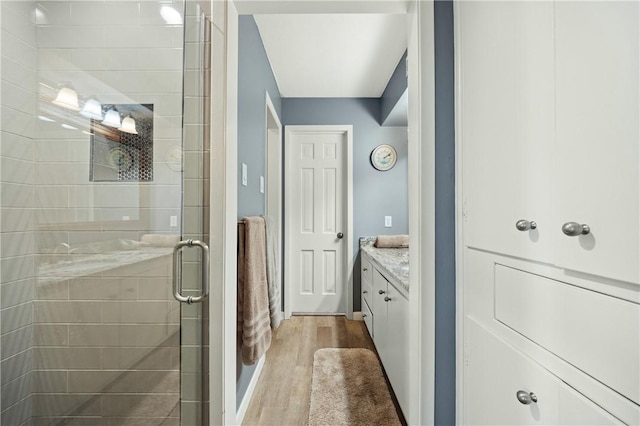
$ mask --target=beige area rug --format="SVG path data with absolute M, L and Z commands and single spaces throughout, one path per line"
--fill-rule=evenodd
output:
M 321 425 L 401 425 L 391 397 L 377 356 L 371 350 L 358 348 L 327 348 L 317 350 L 314 356 L 309 418 L 308 424 L 312 426 Z

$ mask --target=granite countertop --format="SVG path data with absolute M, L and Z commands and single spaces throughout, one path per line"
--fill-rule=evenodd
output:
M 408 295 L 409 289 L 409 248 L 378 248 L 374 247 L 375 237 L 360 237 L 360 250 L 364 252 L 375 262 L 377 267 L 385 271 L 388 278 L 401 285 Z
M 53 264 L 43 264 L 38 267 L 38 284 L 42 285 L 57 282 L 62 280 L 91 275 L 113 269 L 166 256 L 170 256 L 173 251 L 173 247 L 145 247 L 135 250 L 121 250 L 103 253 L 89 254 L 75 254 L 69 255 L 69 260 L 64 261 Z

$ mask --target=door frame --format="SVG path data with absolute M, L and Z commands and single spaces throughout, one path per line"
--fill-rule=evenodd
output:
M 268 92 L 269 91 L 265 91 L 265 134 L 266 135 L 265 146 L 265 216 L 271 217 L 276 228 L 277 242 L 276 265 L 282 265 L 283 231 L 283 189 L 282 146 L 282 124 Z M 282 275 L 280 281 L 280 287 L 282 284 Z
M 211 422 L 216 425 L 215 419 L 223 418 L 222 424 L 236 424 L 235 338 L 236 316 L 236 286 L 237 272 L 235 263 L 237 196 L 237 98 L 238 14 L 321 13 L 406 13 L 409 24 L 409 45 L 414 47 L 413 56 L 408 59 L 409 85 L 409 204 L 410 258 L 418 260 L 420 267 L 411 269 L 410 278 L 410 384 L 411 394 L 408 424 L 434 424 L 435 366 L 435 258 L 435 218 L 434 214 L 435 190 L 435 177 L 432 170 L 423 169 L 422 159 L 432 166 L 435 160 L 435 129 L 434 8 L 434 0 L 378 1 L 347 1 L 335 2 L 297 1 L 212 0 L 214 9 L 221 4 L 226 5 L 226 74 L 225 109 L 227 116 L 225 123 L 226 144 L 230 145 L 225 157 L 224 177 L 227 201 L 219 206 L 226 211 L 225 247 L 231 251 L 225 256 L 223 317 L 224 341 L 224 363 L 211 365 L 212 373 L 216 365 L 224 370 L 220 373 L 224 379 L 222 394 L 211 392 Z M 214 406 L 224 406 L 223 413 L 214 412 Z M 212 314 L 210 322 L 219 321 L 220 316 Z M 213 403 L 217 395 L 221 400 L 220 404 Z M 216 351 L 211 350 L 211 360 Z
M 292 214 L 291 189 L 287 182 L 291 182 L 292 176 L 290 138 L 293 132 L 335 133 L 340 132 L 346 135 L 346 164 L 345 175 L 346 179 L 345 206 L 345 218 L 346 224 L 344 232 L 346 249 L 345 254 L 343 275 L 345 286 L 345 293 L 343 297 L 346 308 L 347 319 L 353 319 L 353 275 L 352 271 L 354 266 L 353 211 L 353 125 L 293 125 L 285 127 L 285 168 L 284 172 L 285 180 L 285 206 L 284 210 L 285 218 L 284 277 L 285 313 L 285 319 L 290 318 L 292 313 L 291 298 L 294 280 L 291 274 L 290 265 L 293 254 L 291 250 L 292 244 L 291 220 Z

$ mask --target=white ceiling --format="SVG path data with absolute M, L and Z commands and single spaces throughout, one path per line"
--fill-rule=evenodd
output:
M 407 46 L 406 14 L 269 14 L 271 15 L 254 15 L 282 97 L 380 97 Z

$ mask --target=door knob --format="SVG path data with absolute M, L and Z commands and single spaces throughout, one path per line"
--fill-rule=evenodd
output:
M 337 238 L 339 239 L 342 239 L 344 235 L 342 232 L 340 232 L 337 234 Z
M 530 405 L 533 401 L 533 403 L 537 403 L 538 400 L 536 394 L 532 392 L 528 392 L 521 390 L 516 393 L 516 395 L 518 400 L 521 404 L 526 405 Z
M 519 231 L 523 231 L 534 230 L 537 228 L 537 223 L 534 221 L 523 220 L 525 219 L 521 220 L 516 221 L 516 227 Z
M 379 290 L 378 294 L 379 293 L 381 295 L 385 293 L 385 291 L 383 290 Z
M 566 222 L 562 227 L 562 231 L 565 235 L 569 236 L 573 236 L 586 235 L 590 233 L 590 227 L 585 224 L 580 224 L 576 222 Z

